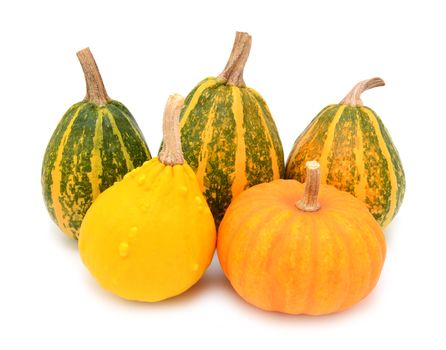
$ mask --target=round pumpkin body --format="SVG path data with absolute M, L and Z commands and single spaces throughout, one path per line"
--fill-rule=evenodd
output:
M 183 152 L 186 160 L 196 173 L 201 188 L 206 197 L 217 224 L 218 225 L 232 199 L 245 189 L 256 184 L 283 178 L 284 174 L 284 160 L 282 146 L 276 126 L 267 105 L 261 96 L 253 89 L 246 87 L 242 80 L 231 81 L 231 77 L 224 72 L 217 78 L 207 78 L 200 82 L 188 95 L 180 119 Z M 247 40 L 240 50 L 249 50 L 250 44 L 250 37 L 245 33 L 238 33 L 234 49 L 237 53 L 238 38 Z
M 96 84 L 94 93 L 88 94 L 85 100 L 74 105 L 65 113 L 55 130 L 47 146 L 42 165 L 41 180 L 43 194 L 45 204 L 51 217 L 61 230 L 70 237 L 77 239 L 82 220 L 87 210 L 98 195 L 115 182 L 121 180 L 126 173 L 141 165 L 147 160 L 152 159 L 149 150 L 142 134 L 134 118 L 128 110 L 122 103 L 109 99 L 104 88 L 91 53 L 87 50 L 85 61 L 81 59 L 84 69 L 88 66 L 91 70 L 86 72 L 87 90 Z M 90 72 L 94 69 L 97 76 L 92 79 Z
M 321 173 L 322 183 L 330 184 L 343 191 L 347 191 L 365 203 L 375 218 L 382 227 L 386 227 L 396 215 L 403 201 L 405 190 L 405 177 L 403 167 L 397 150 L 393 143 L 389 134 L 378 115 L 370 108 L 361 105 L 352 105 L 348 103 L 342 103 L 328 106 L 319 113 L 297 139 L 287 161 L 286 170 L 286 178 L 295 179 L 301 182 L 305 182 L 305 163 L 310 160 L 317 160 L 321 165 Z
M 255 186 L 240 194 L 230 205 L 220 226 L 218 236 L 218 255 L 222 269 L 238 294 L 248 302 L 262 309 L 292 314 L 322 315 L 343 310 L 353 305 L 369 294 L 377 282 L 384 262 L 386 249 L 384 237 L 381 229 L 363 203 L 347 193 L 339 191 L 332 186 L 321 185 L 319 195 L 320 210 L 312 212 L 301 211 L 295 204 L 304 195 L 304 185 L 294 180 L 277 180 L 272 182 Z
M 216 237 L 214 220 L 192 169 L 185 163 L 181 153 L 181 143 L 179 135 L 178 118 L 181 107 L 184 100 L 175 94 L 169 99 L 165 114 L 165 129 L 173 137 L 167 138 L 165 133 L 163 150 L 160 155 L 127 174 L 122 181 L 116 183 L 101 194 L 89 209 L 82 223 L 79 244 L 79 250 L 83 262 L 102 287 L 123 298 L 131 300 L 153 302 L 172 297 L 185 291 L 198 281 L 210 263 L 215 249 Z M 166 119 L 176 117 L 176 128 L 169 127 L 173 122 Z

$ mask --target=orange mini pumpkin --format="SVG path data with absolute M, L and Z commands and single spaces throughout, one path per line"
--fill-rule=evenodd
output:
M 362 300 L 376 285 L 384 262 L 386 250 L 385 239 L 381 228 L 363 203 L 346 192 L 342 192 L 329 185 L 320 184 L 320 168 L 318 162 L 307 162 L 307 181 L 305 185 L 293 180 L 278 180 L 252 187 L 234 199 L 229 207 L 221 224 L 218 235 L 218 255 L 223 271 L 238 294 L 248 302 L 262 309 L 293 314 L 321 315 L 343 310 Z

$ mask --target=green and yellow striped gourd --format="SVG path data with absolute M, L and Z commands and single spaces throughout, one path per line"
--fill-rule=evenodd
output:
M 134 118 L 123 104 L 108 97 L 95 61 L 88 48 L 77 53 L 84 72 L 87 86 L 87 94 L 83 101 L 75 104 L 67 111 L 60 121 L 50 140 L 45 153 L 42 167 L 41 180 L 44 199 L 49 214 L 62 231 L 70 237 L 77 239 L 79 234 L 80 225 L 87 210 L 98 195 L 115 182 L 119 180 L 128 172 L 149 160 L 151 156 L 143 136 Z
M 180 118 L 180 122 L 183 152 L 186 160 L 196 173 L 201 188 L 206 197 L 216 222 L 217 227 L 232 199 L 245 189 L 251 186 L 284 177 L 284 162 L 282 146 L 276 126 L 266 103 L 257 91 L 246 86 L 243 79 L 243 71 L 251 46 L 251 36 L 246 33 L 237 32 L 231 55 L 223 72 L 217 77 L 203 79 L 187 96 Z
M 287 178 L 305 182 L 305 163 L 310 160 L 317 160 L 321 165 L 321 176 L 322 182 L 333 185 L 338 189 L 349 192 L 367 204 L 370 211 L 382 227 L 386 227 L 396 215 L 402 203 L 405 191 L 405 175 L 398 152 L 391 139 L 389 134 L 381 120 L 373 110 L 363 105 L 360 97 L 361 93 L 368 89 L 384 85 L 384 81 L 378 77 L 358 83 L 339 104 L 330 105 L 323 109 L 297 139 L 287 161 L 286 172 Z

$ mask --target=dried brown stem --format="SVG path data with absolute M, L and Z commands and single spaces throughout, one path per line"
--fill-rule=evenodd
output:
M 108 96 L 101 77 L 99 70 L 92 54 L 88 47 L 76 53 L 80 62 L 85 76 L 87 93 L 86 94 L 85 101 L 91 102 L 99 106 L 103 105 L 111 99 Z
M 363 92 L 370 89 L 381 86 L 385 86 L 385 82 L 380 78 L 376 77 L 371 79 L 362 81 L 355 85 L 353 88 L 339 104 L 344 104 L 349 105 L 353 107 L 359 106 L 363 106 L 363 103 L 360 97 Z
M 320 206 L 318 202 L 318 196 L 320 184 L 320 164 L 316 161 L 310 161 L 306 163 L 306 178 L 303 198 L 299 200 L 296 204 L 297 208 L 304 211 L 309 212 L 313 212 L 319 210 Z
M 163 145 L 159 155 L 159 160 L 166 165 L 175 165 L 184 163 L 184 157 L 182 152 L 180 131 L 179 124 L 179 116 L 184 103 L 184 98 L 178 94 L 174 94 L 169 97 L 164 110 L 163 127 Z
M 243 79 L 243 75 L 244 67 L 248 58 L 250 51 L 252 39 L 248 33 L 240 32 L 236 32 L 236 35 L 231 54 L 225 68 L 218 78 L 223 80 L 227 82 L 227 84 L 242 87 L 246 86 L 246 85 Z

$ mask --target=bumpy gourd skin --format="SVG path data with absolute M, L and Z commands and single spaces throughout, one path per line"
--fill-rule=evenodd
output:
M 191 168 L 186 164 L 171 166 L 162 164 L 158 158 L 154 158 L 128 174 L 123 179 L 101 194 L 88 211 L 82 224 L 79 245 L 80 254 L 84 263 L 93 275 L 104 288 L 126 299 L 153 302 L 175 296 L 185 291 L 198 281 L 212 260 L 216 239 L 214 220 L 207 204 L 199 188 L 197 180 Z

